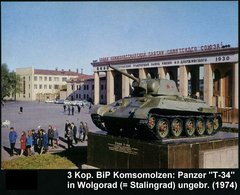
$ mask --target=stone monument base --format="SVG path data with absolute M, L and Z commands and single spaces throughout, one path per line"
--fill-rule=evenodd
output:
M 146 141 L 100 134 L 90 133 L 89 131 L 88 137 L 87 160 L 88 165 L 102 169 L 136 169 L 167 168 L 238 168 L 238 138 L 237 134 L 224 136 L 216 134 L 216 135 L 208 137 L 194 138 L 168 139 L 160 141 Z

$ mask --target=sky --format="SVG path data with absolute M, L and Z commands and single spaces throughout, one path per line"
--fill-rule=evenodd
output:
M 229 44 L 233 47 L 238 47 L 238 1 L 205 1 L 201 2 L 175 1 L 170 2 L 152 1 L 118 2 L 101 2 L 1 2 L 1 63 L 6 63 L 9 69 L 14 71 L 18 68 L 25 67 L 33 67 L 39 69 L 59 69 L 70 70 L 83 69 L 84 74 L 93 74 L 93 70 L 91 62 L 100 58 L 120 55 L 156 51 L 218 43 Z

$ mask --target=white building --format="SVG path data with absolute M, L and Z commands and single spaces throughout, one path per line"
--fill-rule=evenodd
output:
M 67 87 L 67 83 L 66 81 L 72 78 L 76 78 L 80 76 L 85 76 L 84 74 L 78 73 L 78 70 L 74 72 L 70 70 L 66 71 L 62 69 L 63 70 L 53 70 L 35 69 L 32 67 L 28 67 L 30 68 L 17 68 L 16 70 L 16 74 L 20 76 L 21 82 L 21 86 L 22 92 L 17 94 L 16 96 L 16 100 L 37 101 L 44 101 L 48 99 L 51 100 L 59 99 L 60 97 L 60 90 L 65 90 L 66 92 Z
M 73 78 L 67 81 L 67 95 L 66 99 L 71 100 L 94 100 L 94 80 L 93 75 L 89 76 L 81 76 L 77 78 Z M 99 84 L 100 90 L 100 103 L 102 104 L 106 104 L 106 78 L 105 76 L 101 76 L 100 79 L 100 86 Z

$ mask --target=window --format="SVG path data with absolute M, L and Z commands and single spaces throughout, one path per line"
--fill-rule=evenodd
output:
M 79 99 L 81 99 L 81 94 L 79 94 Z
M 103 95 L 101 95 L 101 100 L 103 100 Z
M 84 90 L 86 90 L 86 85 L 84 85 Z
M 101 88 L 102 91 L 104 89 L 104 85 L 102 83 Z
M 89 96 L 87 93 L 87 98 L 88 100 Z
M 29 94 L 29 99 L 30 97 L 30 92 Z
M 42 84 L 40 84 L 39 87 L 39 89 L 42 89 Z
M 67 77 L 62 77 L 62 81 L 66 81 L 67 79 Z
M 34 76 L 34 81 L 37 81 L 37 76 Z
M 26 83 L 25 77 L 24 76 L 23 79 L 23 92 L 25 98 Z
M 30 88 L 30 83 L 29 85 L 29 90 Z
M 34 88 L 35 89 L 37 89 L 37 85 L 35 83 Z
M 31 78 L 29 75 L 29 80 L 30 82 Z
M 92 90 L 94 90 L 94 85 L 92 85 Z
M 86 99 L 86 94 L 84 94 L 84 99 Z
M 76 99 L 78 99 L 78 94 L 76 94 Z
M 49 85 L 49 89 L 52 89 L 52 85 Z
M 39 76 L 39 81 L 42 81 L 42 76 Z
M 54 89 L 59 89 L 59 85 L 54 85 Z
M 72 89 L 73 91 L 74 89 L 74 84 L 71 85 Z
M 86 87 L 88 91 L 89 87 L 89 86 L 87 85 Z
M 54 81 L 59 81 L 59 77 L 54 77 Z
M 45 75 L 44 80 L 45 81 L 47 81 L 47 77 Z
M 47 89 L 47 85 L 44 85 L 44 89 Z
M 52 81 L 52 77 L 49 77 L 49 81 Z

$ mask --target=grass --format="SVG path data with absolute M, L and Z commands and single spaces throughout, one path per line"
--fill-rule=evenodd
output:
M 36 155 L 27 157 L 21 157 L 14 159 L 6 161 L 3 161 L 1 166 L 3 170 L 4 169 L 67 169 L 72 167 L 76 167 L 76 165 L 71 161 L 65 157 L 60 156 L 56 154 L 44 154 L 40 155 Z

